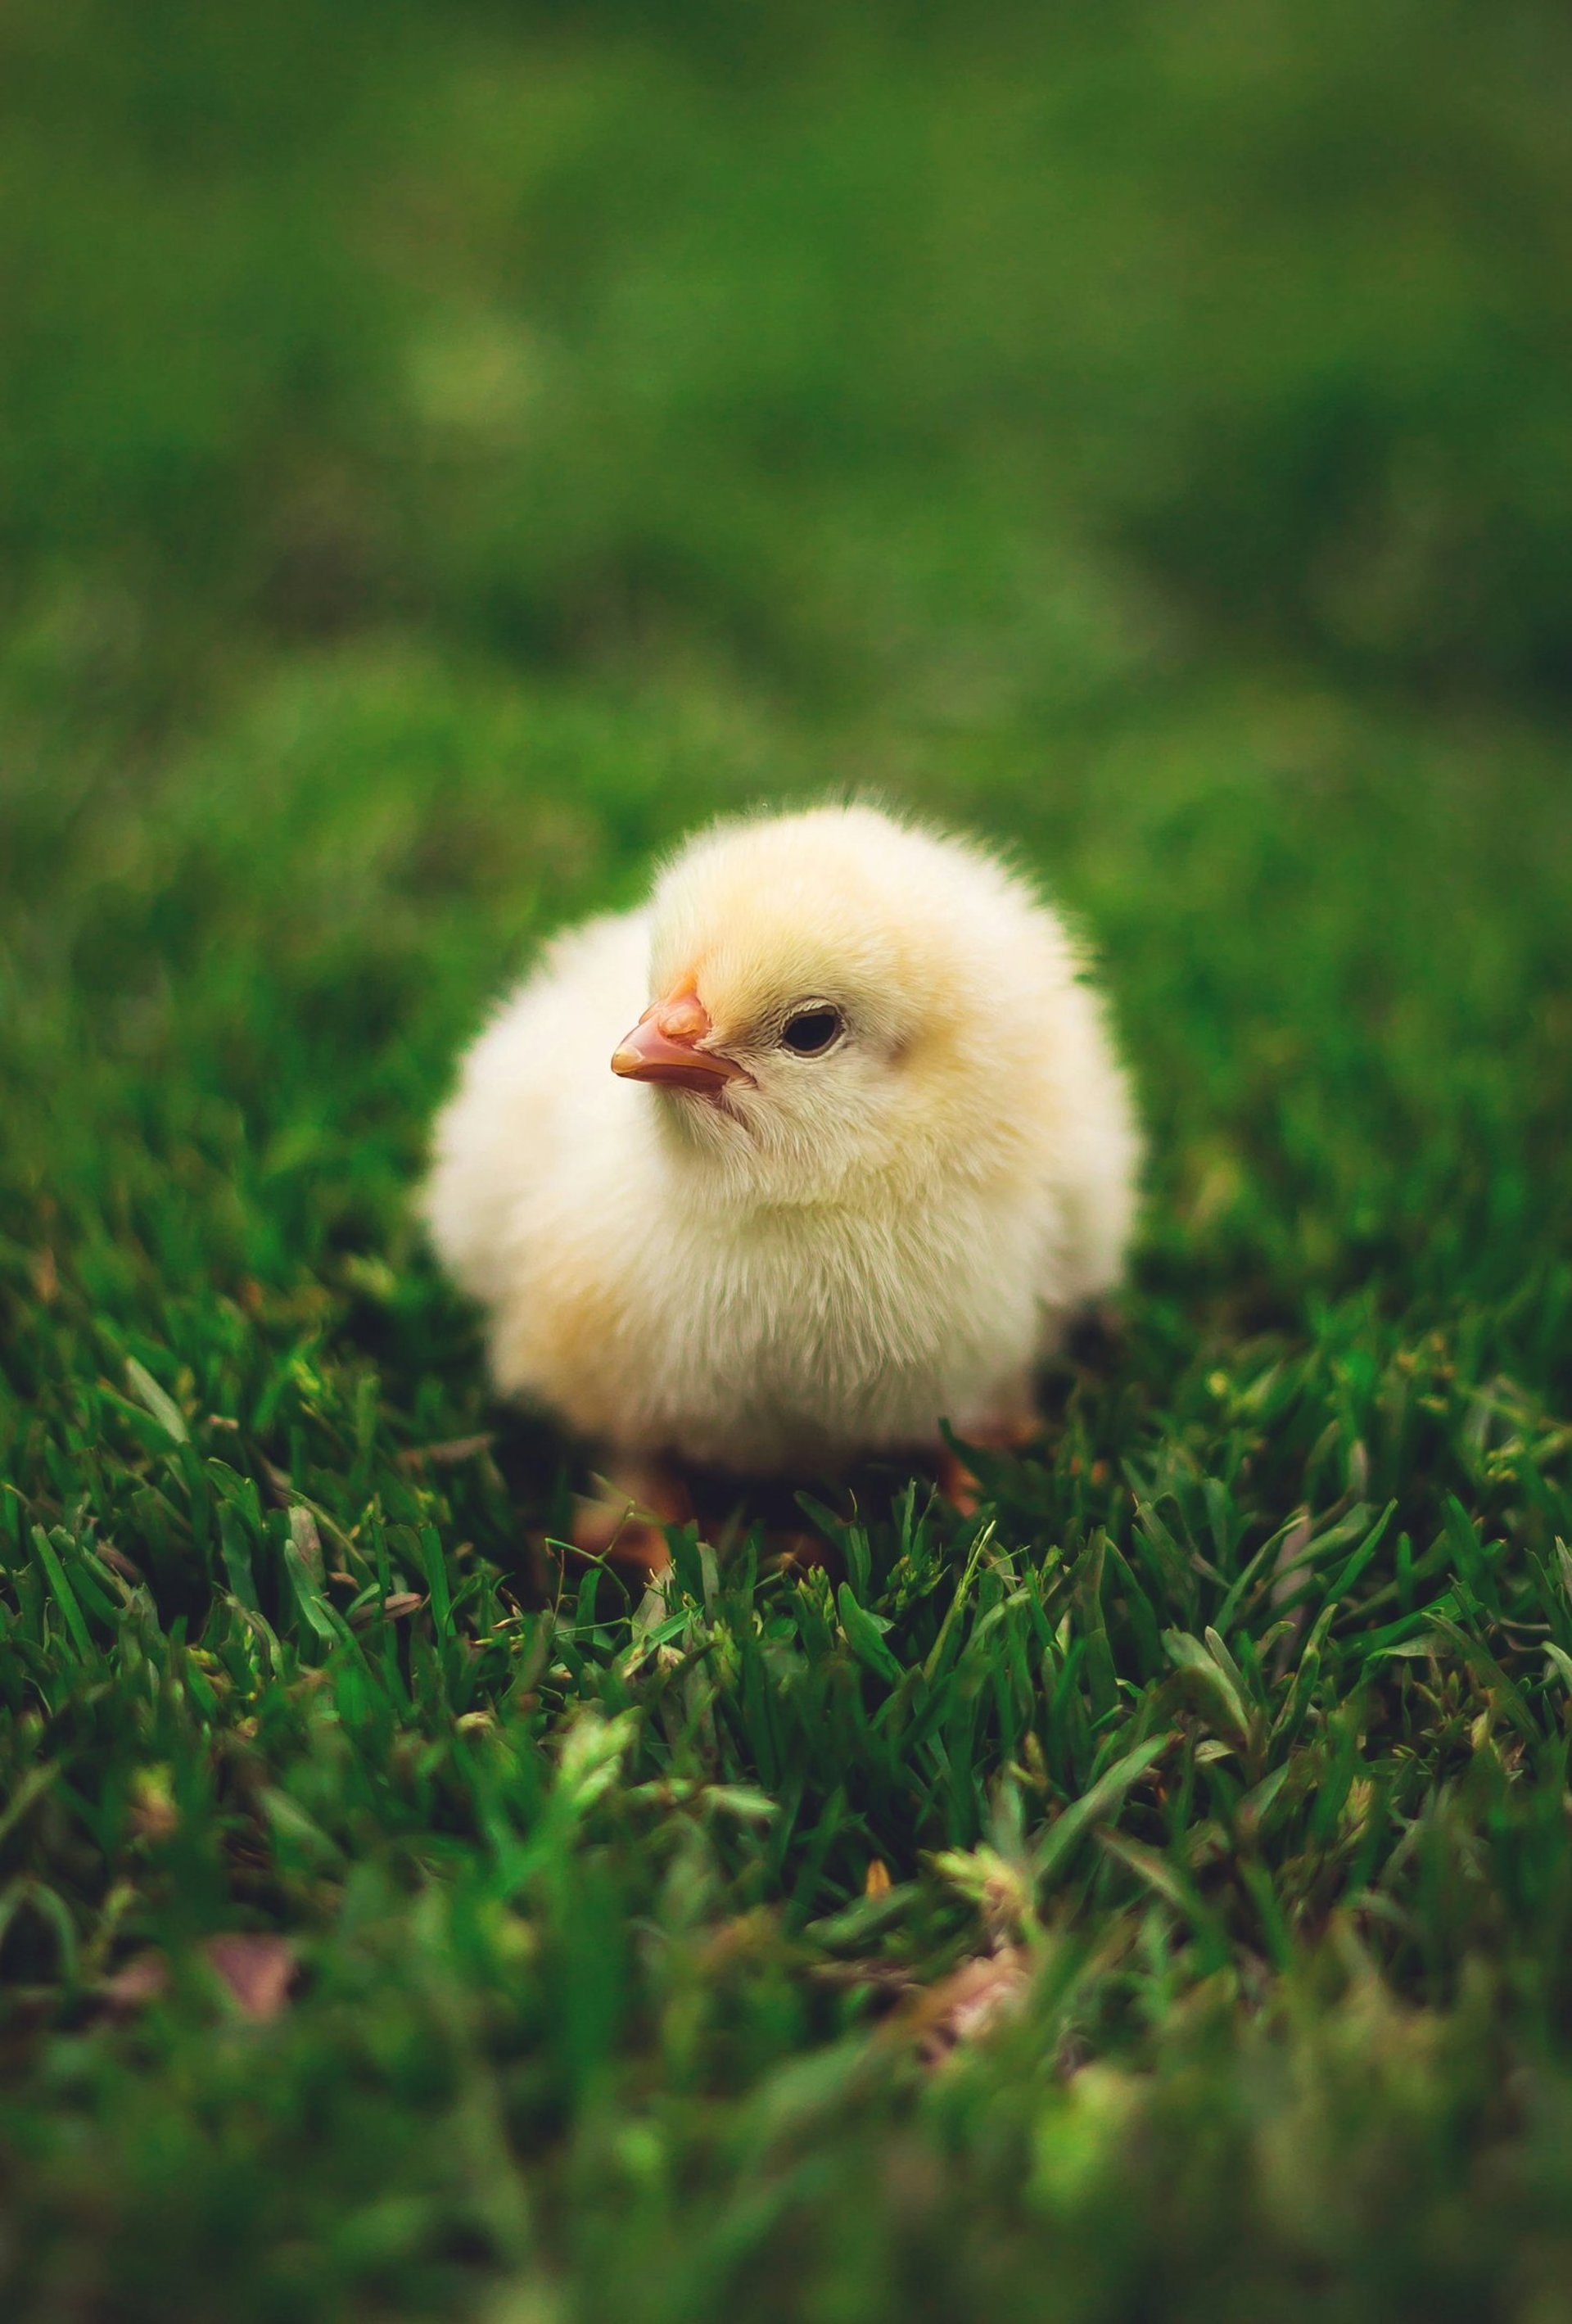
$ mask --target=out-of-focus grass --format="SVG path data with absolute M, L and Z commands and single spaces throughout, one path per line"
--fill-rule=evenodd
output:
M 679 640 L 812 696 L 916 692 L 909 710 L 961 721 L 1086 700 L 1240 631 L 1386 678 L 1461 686 L 1566 678 L 1572 463 L 1561 414 L 1572 276 L 1562 100 L 1571 34 L 1554 10 L 1347 5 L 997 11 L 985 27 L 944 10 L 718 12 L 609 6 L 588 38 L 568 14 L 462 6 L 210 8 L 161 0 L 135 11 L 20 0 L 8 15 L 4 396 L 5 539 L 13 603 L 79 634 L 130 589 L 158 659 L 198 650 L 161 618 L 177 604 L 211 650 L 406 617 L 451 644 L 556 662 L 638 650 L 664 665 Z
M 692 2319 L 1558 2317 L 1568 2254 L 1567 1706 L 1572 1653 L 1567 1133 L 1572 816 L 1560 734 L 1569 625 L 1565 26 L 1549 8 L 886 11 L 550 10 L 17 5 L 0 31 L 9 124 L 0 152 L 0 540 L 4 540 L 0 1508 L 0 2287 L 18 2319 Z M 975 1523 L 904 1483 L 829 1530 L 842 1584 L 788 1583 L 685 1541 L 664 1620 L 578 1577 L 543 1607 L 529 1540 L 562 1523 L 571 1452 L 488 1406 L 473 1326 L 417 1243 L 407 1195 L 456 1043 L 547 926 L 634 893 L 648 853 L 717 807 L 852 780 L 1012 840 L 1095 931 L 1153 1125 L 1152 1198 L 1120 1355 L 1062 1380 L 1041 1457 L 993 1466 Z M 1035 1971 L 1021 2016 L 934 2072 L 875 2002 L 1002 1940 Z M 203 1943 L 237 1928 L 288 1934 L 304 1977 L 281 2018 L 237 2017 Z M 172 1983 L 140 2012 L 105 2012 L 103 1980 L 156 1947 Z

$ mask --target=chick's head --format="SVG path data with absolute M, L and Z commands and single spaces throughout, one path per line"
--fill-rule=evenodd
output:
M 1029 1150 L 1053 1040 L 1053 1001 L 1076 977 L 1076 961 L 1058 923 L 1019 879 L 979 848 L 908 826 L 867 807 L 831 807 L 784 817 L 721 825 L 689 842 L 659 878 L 651 902 L 651 1004 L 613 1057 L 616 1072 L 650 1084 L 663 1136 L 740 1192 L 780 1204 L 854 1196 L 860 1180 L 887 1192 L 946 1169 L 982 1178 Z

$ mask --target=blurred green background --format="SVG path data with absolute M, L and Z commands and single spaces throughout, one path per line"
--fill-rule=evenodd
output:
M 1449 698 L 1551 690 L 1569 681 L 1571 462 L 1563 402 L 1571 278 L 1564 129 L 1567 27 L 1553 8 L 1380 5 L 1055 8 L 826 7 L 378 8 L 27 5 L 8 10 L 5 546 L 13 604 L 38 644 L 136 662 L 178 696 L 237 630 L 260 651 L 405 625 L 437 650 L 551 670 L 603 663 L 664 671 L 682 653 L 814 707 L 898 700 L 906 723 L 978 728 L 1113 706 L 1178 669 L 1232 649 Z
M 470 2313 L 506 2324 L 768 2317 L 1562 2318 L 1567 2270 L 1566 1702 L 1572 1339 L 1572 19 L 1547 0 L 997 5 L 346 0 L 11 0 L 0 19 L 0 1479 L 2 2288 L 17 2316 L 130 2323 Z M 624 1611 L 530 1628 L 525 1536 L 563 1515 L 563 1448 L 504 1423 L 497 1460 L 425 1461 L 494 1426 L 473 1323 L 419 1248 L 408 1198 L 457 1047 L 547 926 L 638 893 L 650 854 L 718 807 L 852 784 L 1016 845 L 1094 936 L 1151 1121 L 1150 1203 L 1115 1375 L 1080 1382 L 1044 1466 L 997 1482 L 985 1582 L 923 1628 L 955 1578 L 944 1529 L 873 1527 L 865 1590 L 884 1630 L 803 1626 L 777 1763 L 739 1708 L 753 1601 L 694 1600 L 688 1724 L 619 1729 L 630 1802 L 595 1787 L 600 1717 L 643 1716 Z M 978 1945 L 977 1896 L 938 1851 L 1019 1851 L 1106 1770 L 1125 1716 L 1183 1729 L 1184 1780 L 1127 1811 L 1145 1858 L 1031 1877 L 1020 1927 L 1049 1965 L 1020 2043 L 917 2098 L 832 1979 L 876 1858 L 897 1901 L 854 1942 L 922 1986 Z M 235 1925 L 290 1934 L 312 1983 L 282 2025 L 236 2030 L 199 1980 L 128 2029 L 92 1998 L 137 1948 L 192 1951 Z M 1227 1716 L 1175 1711 L 1157 1628 L 1229 1633 L 1228 1687 L 1260 1692 L 1246 1798 Z M 298 1491 L 353 1588 L 430 1598 L 367 1674 L 282 1502 Z M 1301 1512 L 1339 1564 L 1298 1665 L 1252 1560 Z M 875 1707 L 883 1655 L 928 1669 L 958 1655 L 943 1781 Z M 1051 1594 L 1063 1685 L 1004 1703 L 1025 1573 Z M 1134 1573 L 1154 1511 L 1181 1580 L 1145 1615 Z M 732 1787 L 703 1835 L 679 1784 Z M 1456 1637 L 1418 1658 L 1427 1601 Z

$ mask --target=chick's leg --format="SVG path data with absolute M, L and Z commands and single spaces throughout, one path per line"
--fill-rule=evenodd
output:
M 690 1522 L 694 1512 L 686 1485 L 675 1470 L 649 1456 L 625 1455 L 615 1458 L 609 1474 L 597 1478 L 598 1492 L 577 1502 L 573 1530 L 575 1546 L 584 1555 L 599 1558 L 654 1581 L 668 1569 L 670 1562 L 664 1527 Z

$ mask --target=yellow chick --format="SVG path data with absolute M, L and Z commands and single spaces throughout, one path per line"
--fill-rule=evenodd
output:
M 1009 1436 L 1030 1416 L 1031 1374 L 1075 1309 L 1117 1283 L 1132 1224 L 1138 1145 L 1126 1079 L 1067 933 L 1026 881 L 978 845 L 905 825 L 863 805 L 720 824 L 692 839 L 659 872 L 647 907 L 560 936 L 476 1040 L 438 1125 L 425 1212 L 441 1259 L 488 1313 L 491 1366 L 499 1390 L 551 1412 L 639 1473 L 663 1457 L 757 1474 L 821 1473 L 872 1452 L 933 1452 L 942 1418 L 973 1442 Z

